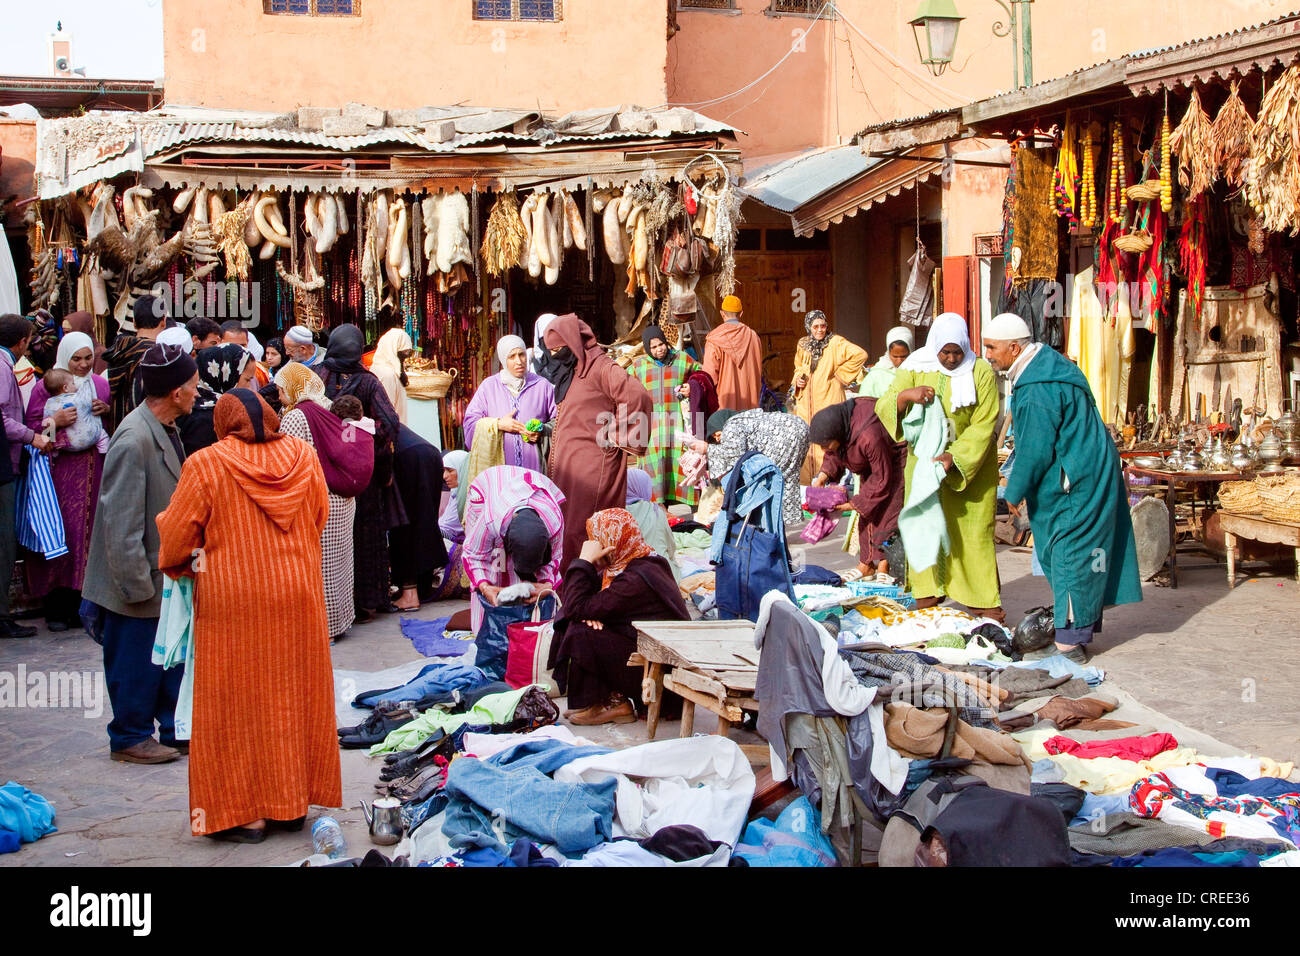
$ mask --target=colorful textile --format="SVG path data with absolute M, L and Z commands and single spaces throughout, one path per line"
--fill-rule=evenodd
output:
M 1300 792 L 1268 798 L 1246 795 L 1235 797 L 1209 796 L 1190 792 L 1174 785 L 1165 773 L 1156 773 L 1134 784 L 1129 796 L 1129 807 L 1139 815 L 1197 828 L 1215 837 L 1238 836 L 1258 839 L 1279 836 L 1295 845 L 1300 845 Z
M 637 358 L 629 371 L 645 388 L 653 402 L 648 449 L 636 464 L 650 474 L 658 499 L 666 504 L 683 503 L 693 507 L 699 499 L 694 488 L 679 484 L 679 465 L 682 449 L 678 435 L 685 431 L 681 401 L 676 392 L 698 368 L 696 362 L 684 352 L 674 351 L 662 363 L 647 355 Z
M 604 560 L 603 586 L 607 587 L 619 575 L 623 572 L 631 561 L 655 553 L 642 536 L 634 516 L 623 508 L 600 511 L 588 519 L 586 527 L 589 540 L 593 540 L 609 551 Z
M 0 790 L 0 830 L 16 832 L 21 842 L 33 842 L 43 836 L 58 831 L 54 825 L 55 809 L 48 800 L 14 781 L 8 781 Z
M 809 443 L 807 424 L 794 415 L 752 409 L 732 416 L 722 428 L 720 441 L 708 447 L 708 476 L 713 479 L 722 479 L 748 451 L 756 451 L 770 459 L 782 473 L 784 480 L 782 514 L 786 524 L 794 524 L 802 520 L 802 510 L 799 473 L 806 456 Z
M 1179 744 L 1175 737 L 1168 733 L 1159 733 L 1146 736 L 1093 741 L 1082 743 L 1063 736 L 1054 736 L 1043 742 L 1043 747 L 1049 755 L 1069 754 L 1079 758 L 1116 757 L 1133 760 L 1147 760 L 1160 753 L 1177 748 Z
M 563 509 L 566 497 L 555 484 L 539 472 L 508 465 L 487 469 L 469 487 L 464 518 L 465 538 L 462 561 L 472 591 L 481 585 L 506 586 L 521 583 L 512 563 L 505 559 L 504 536 L 511 517 L 521 508 L 528 507 L 538 514 L 550 535 L 552 558 L 537 575 L 537 583 L 553 585 L 559 583 L 564 526 Z M 480 599 L 476 598 L 471 601 L 472 628 L 477 633 L 484 617 Z

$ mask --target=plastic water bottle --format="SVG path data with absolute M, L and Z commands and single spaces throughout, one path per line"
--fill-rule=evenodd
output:
M 324 816 L 317 819 L 312 825 L 311 832 L 315 853 L 327 855 L 332 861 L 345 858 L 347 851 L 346 841 L 338 821 L 330 816 Z

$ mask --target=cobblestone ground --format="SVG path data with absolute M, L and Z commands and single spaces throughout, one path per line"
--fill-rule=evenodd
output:
M 1157 712 L 1141 718 L 1175 732 L 1187 744 L 1219 754 L 1242 751 L 1300 762 L 1300 654 L 1296 654 L 1297 585 L 1287 566 L 1228 590 L 1222 565 L 1181 570 L 1179 590 L 1147 585 L 1143 604 L 1110 612 L 1093 661 L 1109 673 L 1108 689 Z M 0 779 L 20 781 L 56 804 L 59 832 L 0 858 L 0 866 L 45 865 L 286 865 L 311 853 L 309 833 L 275 833 L 259 846 L 235 846 L 189 835 L 186 760 L 153 767 L 110 762 L 105 727 L 111 715 L 105 698 L 101 715 L 87 716 L 83 707 L 16 707 L 0 710 Z M 100 649 L 81 633 L 51 634 L 43 630 L 35 639 L 0 641 L 0 674 L 74 672 L 103 675 Z M 332 649 L 336 669 L 377 672 L 417 659 L 395 616 L 356 628 Z M 358 801 L 373 798 L 379 763 L 359 751 L 342 752 L 345 807 L 336 811 L 354 853 L 369 847 Z M 1052 600 L 1045 580 L 1029 576 L 1029 554 L 1003 549 L 998 556 L 1009 620 L 1017 620 L 1027 608 Z M 588 729 L 586 735 L 610 746 L 624 747 L 645 741 L 645 723 Z M 832 544 L 808 549 L 808 562 L 841 569 L 852 563 Z M 417 616 L 432 619 L 451 613 L 457 605 L 429 605 Z M 696 732 L 713 730 L 712 716 L 699 711 Z M 659 737 L 676 736 L 677 724 L 665 723 Z M 741 733 L 740 742 L 759 743 L 757 736 Z

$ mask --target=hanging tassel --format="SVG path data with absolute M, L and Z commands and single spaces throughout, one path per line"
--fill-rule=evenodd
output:
M 481 248 L 480 223 L 479 194 L 477 190 L 477 182 L 475 178 L 472 182 L 470 201 L 470 213 L 471 245 L 474 274 L 476 283 L 481 279 Z

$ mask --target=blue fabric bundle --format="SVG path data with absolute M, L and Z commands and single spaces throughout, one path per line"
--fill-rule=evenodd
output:
M 0 790 L 0 831 L 7 831 L 16 834 L 21 843 L 32 842 L 49 833 L 58 831 L 54 824 L 55 810 L 48 800 L 14 781 L 8 781 Z M 7 851 L 0 843 L 0 852 L 10 852 L 17 849 L 17 844 Z

